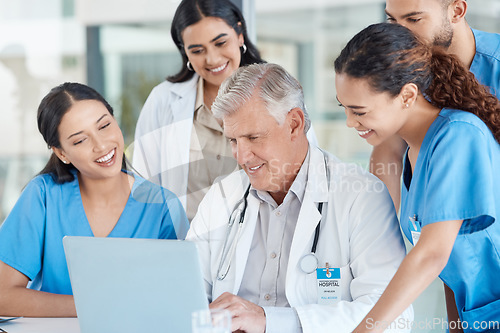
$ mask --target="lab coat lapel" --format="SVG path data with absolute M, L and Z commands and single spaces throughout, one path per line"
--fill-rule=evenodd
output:
M 173 123 L 187 119 L 193 119 L 195 103 L 196 99 L 197 91 L 197 84 L 199 76 L 195 74 L 192 79 L 183 83 L 173 85 L 171 90 L 172 108 Z
M 177 172 L 170 172 L 166 177 L 170 176 L 175 178 L 169 180 L 168 184 L 178 184 L 177 192 L 180 199 L 185 208 L 186 202 L 186 195 L 188 178 L 189 164 L 189 154 L 191 146 L 191 138 L 193 127 L 193 119 L 196 96 L 196 87 L 199 76 L 195 74 L 192 79 L 180 84 L 174 84 L 171 91 L 172 122 L 167 131 L 165 140 L 168 142 L 169 151 L 167 155 L 167 170 L 175 169 Z
M 305 193 L 299 214 L 290 252 L 287 273 L 287 283 L 286 290 L 288 299 L 290 304 L 295 303 L 293 298 L 299 295 L 292 291 L 296 281 L 296 273 L 298 268 L 299 262 L 303 255 L 310 252 L 316 226 L 321 221 L 321 215 L 318 210 L 318 202 L 328 203 L 328 188 L 324 156 L 320 149 L 315 147 L 310 147 L 310 160 L 308 172 L 308 180 Z
M 254 234 L 259 211 L 260 206 L 260 202 L 254 195 L 250 194 L 248 196 L 248 206 L 243 225 L 243 229 L 239 240 L 237 246 L 235 255 L 236 259 L 235 280 L 233 294 L 237 294 L 239 290 L 245 270 Z
M 313 200 L 310 194 L 306 194 L 299 213 L 297 224 L 292 242 L 288 266 L 288 274 L 292 270 L 294 270 L 299 260 L 304 254 L 304 252 L 310 252 L 311 243 L 316 227 L 320 220 L 321 216 L 317 208 L 317 204 Z

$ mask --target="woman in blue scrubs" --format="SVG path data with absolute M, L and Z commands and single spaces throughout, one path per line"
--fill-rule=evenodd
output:
M 76 316 L 71 287 L 62 242 L 65 235 L 80 236 L 140 238 L 184 238 L 188 228 L 187 217 L 178 199 L 172 192 L 153 184 L 126 170 L 123 136 L 109 104 L 93 88 L 77 83 L 64 83 L 50 91 L 40 104 L 38 111 L 38 127 L 52 153 L 47 165 L 26 187 L 12 210 L 0 228 L 0 315 L 15 316 L 49 316 L 53 317 Z
M 450 328 L 460 327 L 466 332 L 491 332 L 500 329 L 500 239 L 500 103 L 487 89 L 476 81 L 473 74 L 463 67 L 458 59 L 438 48 L 426 45 L 404 27 L 396 24 L 383 23 L 370 26 L 356 35 L 347 45 L 335 62 L 337 98 L 345 109 L 348 126 L 357 130 L 359 135 L 373 146 L 396 134 L 406 141 L 409 147 L 405 156 L 400 219 L 403 232 L 414 245 L 378 302 L 354 332 L 370 332 L 381 331 L 415 300 L 422 291 L 438 276 L 444 281 Z

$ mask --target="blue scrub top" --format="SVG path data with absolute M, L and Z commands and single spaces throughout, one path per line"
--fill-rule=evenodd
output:
M 435 222 L 454 220 L 464 220 L 448 262 L 439 277 L 454 291 L 460 317 L 472 327 L 475 321 L 500 320 L 500 284 L 498 280 L 500 276 L 500 225 L 498 218 L 500 211 L 500 146 L 495 140 L 491 132 L 481 120 L 471 113 L 457 110 L 443 109 L 430 127 L 426 134 L 420 149 L 413 174 L 406 155 L 403 176 L 401 216 L 401 227 L 406 237 L 413 243 L 410 228 L 410 218 L 415 217 L 421 227 Z
M 77 176 L 73 181 L 57 185 L 48 173 L 36 177 L 27 185 L 14 207 L 0 228 L 0 260 L 24 274 L 30 279 L 29 288 L 58 294 L 72 294 L 71 286 L 62 242 L 62 238 L 67 235 L 78 236 L 94 236 L 84 210 Z M 175 194 L 134 174 L 135 181 L 126 205 L 116 225 L 108 237 L 177 239 L 185 239 L 189 224 L 183 208 Z
M 500 99 L 500 34 L 492 33 L 471 29 L 475 38 L 476 46 L 476 53 L 471 64 L 470 69 L 480 83 L 490 88 L 491 93 L 495 95 Z

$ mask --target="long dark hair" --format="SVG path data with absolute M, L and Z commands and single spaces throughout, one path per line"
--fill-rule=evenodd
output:
M 414 83 L 436 107 L 443 108 L 447 107 L 471 112 L 480 118 L 491 130 L 496 140 L 500 143 L 500 103 L 496 97 L 489 92 L 488 88 L 480 84 L 469 70 L 463 66 L 459 59 L 439 47 L 428 46 L 408 29 L 398 24 L 381 23 L 369 26 L 353 37 L 335 61 L 335 71 L 340 74 L 344 73 L 352 77 L 367 79 L 373 90 L 379 92 L 387 92 L 393 96 L 397 96 L 405 84 Z
M 241 61 L 240 66 L 256 63 L 263 63 L 258 50 L 248 37 L 245 20 L 239 9 L 230 0 L 183 0 L 177 8 L 171 26 L 171 36 L 181 55 L 183 63 L 180 71 L 176 74 L 168 77 L 167 80 L 174 83 L 187 81 L 193 77 L 194 71 L 187 70 L 187 66 L 188 59 L 184 49 L 183 41 L 181 35 L 185 28 L 198 22 L 205 17 L 215 17 L 224 20 L 228 25 L 234 29 L 237 35 L 243 34 L 245 44 L 248 50 L 243 53 L 243 49 L 240 47 L 241 55 Z
M 93 100 L 101 102 L 113 117 L 113 109 L 103 97 L 96 91 L 90 87 L 79 83 L 72 83 L 66 82 L 52 89 L 42 100 L 39 106 L 37 116 L 38 128 L 49 148 L 54 147 L 61 148 L 58 128 L 64 115 L 66 114 L 76 101 L 89 100 Z M 62 183 L 68 182 L 73 180 L 75 167 L 71 164 L 65 164 L 53 153 L 52 153 L 47 164 L 39 174 L 50 174 L 56 183 Z M 126 170 L 126 159 L 123 155 L 122 165 L 122 169 Z

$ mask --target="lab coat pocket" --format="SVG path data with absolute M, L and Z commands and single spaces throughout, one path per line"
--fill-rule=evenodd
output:
M 352 273 L 350 267 L 350 265 L 347 265 L 340 268 L 341 280 L 341 300 L 348 301 L 352 301 L 352 298 L 350 290 L 350 286 L 353 279 Z
M 316 272 L 314 272 L 306 275 L 306 295 L 308 302 L 308 304 L 314 304 L 316 303 L 318 298 L 317 281 L 317 277 Z

